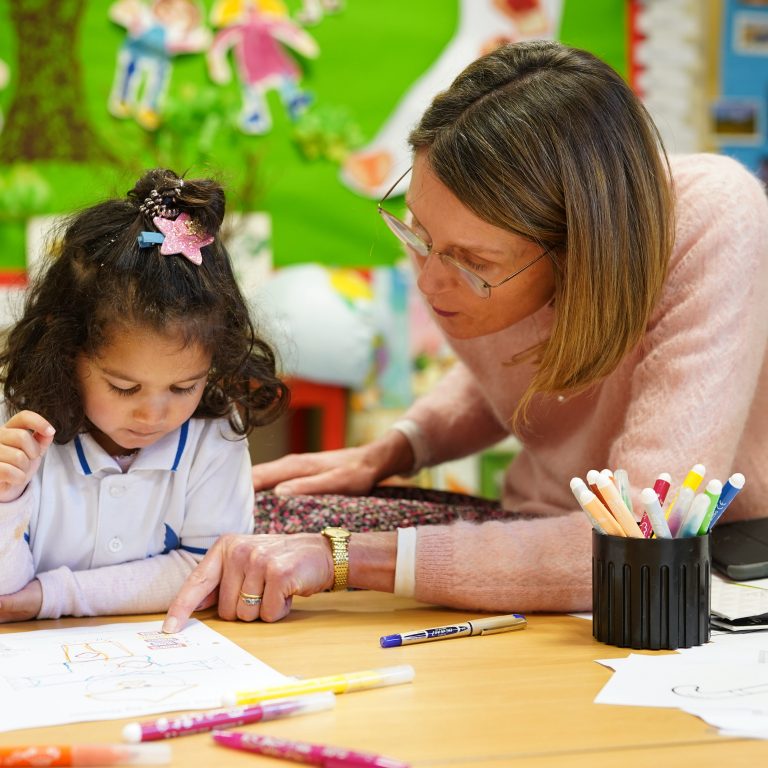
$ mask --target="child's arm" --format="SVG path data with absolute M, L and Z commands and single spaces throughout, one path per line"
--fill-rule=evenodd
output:
M 40 574 L 18 591 L 0 597 L 0 623 L 41 618 L 56 618 L 67 615 L 82 616 L 116 614 L 151 613 L 165 611 L 186 577 L 196 565 L 200 556 L 176 550 L 168 554 L 87 571 L 73 571 L 65 566 Z
M 4 601 L 3 596 L 17 592 L 30 582 L 34 576 L 34 564 L 28 541 L 28 531 L 32 508 L 37 494 L 28 489 L 19 500 L 0 504 L 0 602 Z M 0 607 L 0 620 L 2 620 L 2 607 Z
M 180 547 L 170 552 L 145 559 L 83 571 L 74 571 L 64 567 L 36 575 L 42 585 L 43 599 L 37 618 L 55 618 L 66 615 L 92 615 L 158 612 L 166 610 L 189 574 L 219 535 L 226 532 L 249 533 L 253 530 L 253 492 L 247 441 L 225 439 L 220 433 L 221 421 L 208 423 L 204 435 L 184 459 L 190 466 L 178 468 L 181 472 L 188 471 L 184 520 L 179 533 Z M 0 608 L 0 622 L 4 614 Z
M 73 571 L 64 566 L 36 575 L 42 586 L 42 601 L 36 614 L 25 618 L 58 618 L 62 616 L 84 616 L 152 613 L 165 611 L 187 576 L 201 557 L 181 550 L 175 550 L 166 554 L 130 562 L 82 571 Z M 2 599 L 3 606 L 0 610 L 0 621 L 17 620 L 6 618 L 6 611 L 13 609 L 11 598 Z
M 43 456 L 53 440 L 54 428 L 40 415 L 31 411 L 21 411 L 10 418 L 0 430 L 0 597 L 16 592 L 26 586 L 35 575 L 32 556 L 28 543 L 27 535 L 30 518 L 38 495 L 27 487 L 37 471 Z

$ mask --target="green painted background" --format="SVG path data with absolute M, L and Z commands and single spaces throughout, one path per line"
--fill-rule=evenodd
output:
M 190 175 L 217 175 L 227 184 L 231 209 L 265 210 L 273 217 L 273 257 L 278 265 L 307 261 L 354 266 L 392 263 L 399 251 L 376 217 L 374 204 L 345 188 L 338 180 L 338 164 L 330 159 L 306 160 L 291 137 L 293 127 L 271 93 L 269 97 L 275 126 L 265 137 L 247 137 L 223 123 L 211 134 L 220 115 L 240 108 L 238 80 L 221 90 L 208 80 L 203 54 L 175 56 L 169 94 L 168 128 L 149 134 L 132 121 L 116 120 L 106 110 L 118 50 L 125 32 L 106 17 L 110 2 L 99 0 L 0 0 L 0 57 L 11 67 L 12 81 L 0 94 L 0 108 L 6 116 L 16 89 L 31 90 L 35 98 L 48 98 L 15 78 L 17 48 L 30 36 L 28 29 L 19 40 L 8 19 L 11 2 L 39 8 L 42 14 L 52 1 L 84 6 L 75 38 L 47 29 L 55 37 L 46 43 L 72 66 L 80 68 L 84 103 L 75 106 L 112 160 L 82 163 L 39 161 L 33 167 L 50 185 L 50 194 L 44 204 L 32 199 L 24 212 L 25 200 L 2 198 L 3 182 L 14 169 L 10 158 L 0 168 L 0 269 L 23 268 L 23 220 L 25 213 L 65 212 L 114 194 L 124 194 L 144 167 L 166 165 Z M 364 142 L 373 137 L 411 83 L 423 74 L 455 33 L 459 3 L 452 0 L 347 0 L 344 10 L 307 29 L 322 49 L 318 59 L 305 62 L 305 86 L 315 95 L 314 111 L 342 110 L 348 126 L 356 129 Z M 625 75 L 627 58 L 625 0 L 565 0 L 561 40 L 591 50 Z M 214 139 L 204 151 L 197 150 L 202 133 Z M 299 3 L 286 3 L 293 12 Z

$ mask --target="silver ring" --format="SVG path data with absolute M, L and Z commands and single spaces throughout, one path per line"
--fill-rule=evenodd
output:
M 262 601 L 262 595 L 257 595 L 253 594 L 245 593 L 241 591 L 240 596 L 241 600 L 247 605 L 252 606 L 260 604 Z

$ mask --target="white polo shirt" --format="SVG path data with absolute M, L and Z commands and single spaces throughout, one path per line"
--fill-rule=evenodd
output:
M 39 618 L 53 618 L 63 615 L 164 611 L 192 568 L 219 535 L 226 532 L 251 533 L 253 524 L 253 490 L 247 440 L 235 436 L 226 420 L 191 419 L 180 428 L 140 451 L 126 472 L 86 433 L 63 445 L 51 445 L 34 477 L 20 498 L 0 506 L 0 595 L 16 591 L 37 576 L 43 587 L 43 605 Z

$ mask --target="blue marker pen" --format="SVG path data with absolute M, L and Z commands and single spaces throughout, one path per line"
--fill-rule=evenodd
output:
M 527 624 L 525 617 L 519 614 L 506 615 L 468 621 L 453 625 L 449 625 L 385 636 L 380 638 L 381 648 L 397 647 L 403 645 L 468 636 L 501 633 L 525 628 Z
M 740 473 L 734 473 L 725 484 L 711 518 L 708 530 L 708 533 L 726 510 L 728 506 L 739 491 L 743 488 L 745 481 L 744 475 Z

